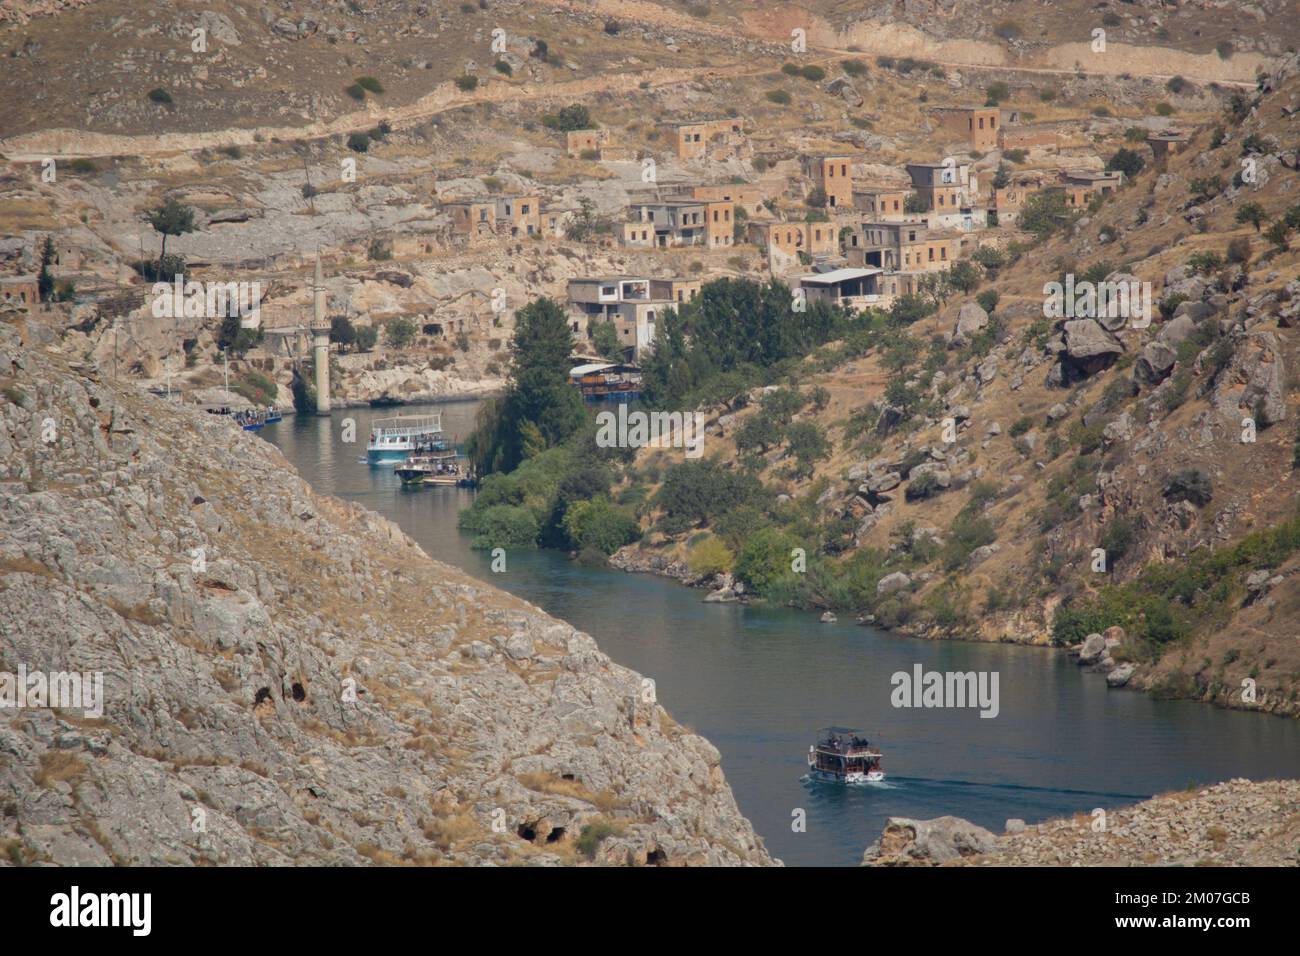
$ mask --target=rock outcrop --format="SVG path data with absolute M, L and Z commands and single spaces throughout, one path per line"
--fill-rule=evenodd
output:
M 889 820 L 879 843 L 866 851 L 863 862 L 870 865 L 942 864 L 964 866 L 1295 866 L 1300 864 L 1300 811 L 1300 781 L 1252 781 L 1238 779 L 1197 789 L 1160 795 L 1130 807 L 1102 810 L 1027 826 L 1009 819 L 1006 834 L 996 837 L 964 820 L 948 816 L 930 821 Z
M 678 726 L 656 701 L 652 684 L 603 655 L 591 637 L 432 559 L 391 522 L 354 505 L 317 495 L 270 445 L 218 419 L 106 381 L 94 366 L 69 362 L 57 352 L 20 347 L 12 325 L 0 326 L 0 672 L 102 674 L 102 715 L 76 707 L 0 709 L 0 862 L 104 865 L 449 863 L 768 864 L 772 861 L 734 801 L 712 744 Z

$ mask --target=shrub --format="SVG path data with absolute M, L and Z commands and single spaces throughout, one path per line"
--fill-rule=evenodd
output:
M 1173 473 L 1166 482 L 1163 491 L 1163 496 L 1171 502 L 1188 501 L 1199 507 L 1203 507 L 1209 503 L 1212 498 L 1212 483 L 1208 474 L 1197 468 L 1183 468 Z
M 987 289 L 980 292 L 976 297 L 976 302 L 988 313 L 992 313 L 999 301 L 999 296 L 996 290 L 992 289 Z
M 1249 263 L 1251 256 L 1251 243 L 1246 237 L 1237 237 L 1229 241 L 1226 251 L 1226 258 L 1228 262 L 1236 264 L 1244 264 Z
M 804 78 L 814 82 L 818 82 L 824 79 L 826 75 L 825 70 L 821 67 L 814 65 L 806 65 L 799 72 Z
M 794 576 L 791 553 L 796 546 L 795 540 L 779 529 L 770 527 L 759 530 L 745 543 L 735 561 L 734 572 L 736 577 L 757 594 L 770 596 L 781 584 L 789 585 L 789 579 Z
M 1009 435 L 1013 438 L 1019 437 L 1031 430 L 1033 423 L 1033 419 L 1027 415 L 1016 420 L 1009 428 Z
M 365 90 L 359 85 L 354 83 L 345 88 L 345 93 L 350 97 L 357 101 L 364 101 L 365 97 Z
M 479 81 L 477 76 L 469 74 L 463 74 L 455 79 L 455 85 L 462 91 L 473 91 L 477 86 Z
M 513 70 L 509 63 L 503 60 L 499 60 L 494 63 L 494 69 L 499 73 L 507 77 L 512 76 Z
M 169 104 L 173 103 L 173 99 L 170 93 L 166 90 L 162 88 L 154 88 L 148 92 L 147 96 L 150 101 L 159 104 Z
M 640 527 L 635 518 L 628 512 L 612 504 L 604 497 L 572 503 L 565 513 L 563 524 L 570 541 L 577 550 L 584 551 L 592 550 L 608 555 L 640 538 Z
M 516 505 L 499 504 L 486 508 L 474 518 L 474 530 L 479 532 L 471 541 L 471 546 L 477 549 L 535 547 L 539 531 L 538 522 L 529 509 Z
M 841 67 L 848 76 L 858 77 L 865 75 L 868 71 L 866 64 L 857 59 L 850 59 L 841 62 Z
M 352 133 L 347 139 L 346 144 L 349 149 L 355 152 L 362 153 L 367 152 L 371 141 L 369 136 L 365 133 Z
M 690 548 L 687 557 L 687 564 L 692 574 L 703 577 L 709 577 L 729 571 L 734 563 L 735 558 L 722 539 L 714 535 L 708 535 Z
M 789 105 L 792 101 L 792 97 L 787 91 L 778 89 L 765 92 L 766 99 L 773 103 L 780 105 Z

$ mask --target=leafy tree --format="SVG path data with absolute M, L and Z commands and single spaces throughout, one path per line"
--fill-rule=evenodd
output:
M 378 339 L 378 330 L 372 325 L 366 325 L 356 328 L 356 346 L 359 351 L 366 352 L 370 351 L 376 346 Z
M 796 472 L 801 476 L 806 477 L 811 475 L 815 462 L 829 456 L 832 446 L 813 422 L 802 421 L 791 424 L 786 430 L 788 452 L 796 459 Z
M 41 302 L 48 302 L 54 294 L 55 282 L 50 267 L 57 256 L 52 238 L 47 235 L 40 248 L 40 269 L 38 277 L 38 294 Z
M 981 277 L 978 269 L 971 261 L 963 260 L 953 265 L 947 272 L 947 279 L 952 286 L 964 294 L 972 292 L 980 283 Z
M 572 104 L 561 108 L 556 114 L 546 114 L 543 118 L 543 124 L 548 128 L 563 132 L 592 129 L 597 128 L 597 124 L 593 121 L 586 106 L 579 104 Z
M 182 204 L 174 197 L 168 197 L 162 205 L 146 214 L 145 219 L 162 237 L 160 256 L 158 262 L 157 274 L 161 279 L 168 236 L 178 236 L 196 231 L 194 208 Z
M 331 318 L 330 340 L 340 346 L 345 350 L 350 349 L 357 341 L 357 331 L 353 324 L 346 316 L 336 315 Z
M 1072 218 L 1063 193 L 1043 191 L 1030 196 L 1026 202 L 1018 219 L 1020 228 L 1033 234 L 1040 240 L 1044 240 Z
M 1241 206 L 1237 211 L 1235 221 L 1240 224 L 1251 223 L 1258 234 L 1261 230 L 1261 225 L 1268 215 L 1260 203 L 1252 201 Z
M 770 527 L 758 530 L 743 546 L 735 561 L 734 574 L 751 590 L 760 595 L 773 593 L 780 584 L 789 582 L 794 576 L 792 568 L 792 552 L 797 545 L 796 540 L 781 529 Z
M 1131 178 L 1139 173 L 1145 165 L 1144 159 L 1138 152 L 1125 148 L 1120 148 L 1107 162 L 1106 169 L 1112 171 L 1120 171 L 1127 177 Z
M 764 454 L 772 447 L 780 443 L 784 436 L 784 428 L 769 414 L 761 410 L 760 412 L 747 418 L 735 432 L 734 439 L 737 450 L 743 452 L 757 449 Z
M 1265 238 L 1280 251 L 1286 251 L 1289 245 L 1291 231 L 1284 219 L 1279 219 L 1270 225 L 1264 234 Z
M 400 317 L 388 323 L 385 329 L 385 341 L 388 346 L 397 349 L 404 349 L 410 346 L 414 340 L 419 329 L 413 319 L 405 317 Z
M 559 304 L 548 298 L 539 298 L 516 312 L 516 326 L 512 344 L 513 360 L 507 392 L 486 419 L 481 419 L 470 441 L 469 449 L 481 475 L 493 471 L 511 471 L 530 453 L 535 453 L 539 442 L 545 447 L 554 447 L 574 435 L 586 419 L 584 404 L 580 393 L 568 381 L 572 340 L 567 318 Z
M 610 361 L 622 362 L 624 354 L 623 347 L 620 343 L 615 325 L 612 321 L 598 321 L 589 326 L 589 337 L 596 351 L 602 356 Z
M 613 505 L 604 497 L 577 502 L 568 508 L 564 520 L 564 528 L 574 546 L 580 551 L 595 550 L 607 555 L 640 538 L 640 528 L 638 522 L 629 512 Z

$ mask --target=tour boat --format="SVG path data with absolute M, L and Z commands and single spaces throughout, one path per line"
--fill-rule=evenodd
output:
M 816 745 L 810 746 L 807 756 L 810 776 L 815 780 L 847 784 L 875 783 L 884 781 L 886 775 L 880 768 L 881 754 L 879 750 L 870 746 L 868 741 L 852 728 L 831 727 L 820 730 Z
M 418 441 L 414 450 L 401 462 L 395 464 L 394 471 L 404 484 L 456 486 L 470 484 L 471 480 L 456 451 L 447 447 L 444 441 L 434 438 L 426 438 Z
M 436 439 L 441 430 L 440 413 L 422 416 L 400 416 L 376 420 L 372 425 L 367 448 L 367 458 L 371 464 L 396 461 L 400 462 L 416 450 L 417 444 L 424 439 Z

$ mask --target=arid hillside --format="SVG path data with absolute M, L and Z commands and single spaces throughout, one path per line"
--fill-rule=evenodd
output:
M 22 320 L 0 325 L 0 672 L 100 676 L 98 705 L 5 709 L 0 725 L 0 857 L 4 864 L 135 865 L 582 864 L 769 864 L 770 859 L 731 796 L 714 747 L 673 722 L 640 676 L 611 662 L 587 636 L 432 559 L 394 525 L 359 507 L 315 494 L 272 447 L 224 421 L 111 382 L 94 367 L 25 341 Z
M 1122 189 L 1071 218 L 1045 240 L 1017 242 L 978 270 L 970 291 L 863 351 L 841 346 L 823 349 L 789 382 L 808 396 L 792 421 L 812 423 L 830 439 L 829 454 L 805 477 L 792 477 L 792 448 L 782 443 L 737 449 L 736 439 L 762 410 L 759 393 L 737 406 L 711 409 L 711 455 L 751 462 L 773 491 L 783 493 L 819 536 L 793 542 L 847 560 L 870 551 L 875 574 L 889 574 L 860 612 L 864 620 L 930 636 L 1073 645 L 1083 662 L 1109 670 L 1112 683 L 1281 713 L 1300 713 L 1300 646 L 1290 625 L 1300 603 L 1296 491 L 1300 265 L 1294 239 L 1300 216 L 1297 57 L 1281 60 L 1259 89 L 1198 130 L 1186 149 L 1142 169 Z M 1151 320 L 1046 317 L 1047 284 L 1071 276 L 1081 282 L 1135 280 L 1151 286 Z M 617 560 L 687 574 L 690 549 L 700 537 L 652 534 Z M 651 480 L 670 459 L 669 452 L 642 453 Z M 649 497 L 647 529 L 658 516 Z

